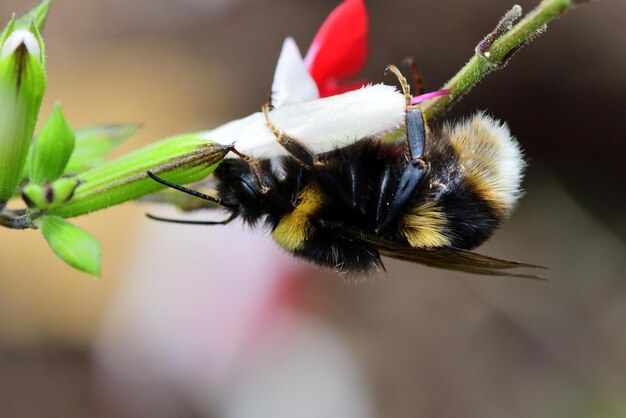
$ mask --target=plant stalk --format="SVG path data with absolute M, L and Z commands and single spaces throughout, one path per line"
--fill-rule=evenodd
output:
M 584 1 L 578 0 L 542 0 L 540 4 L 509 30 L 498 36 L 488 48 L 477 52 L 456 75 L 443 85 L 440 89 L 450 89 L 450 94 L 432 99 L 421 106 L 426 119 L 436 118 L 444 113 L 457 101 L 466 94 L 488 74 L 503 67 L 516 51 L 544 30 L 546 24 Z

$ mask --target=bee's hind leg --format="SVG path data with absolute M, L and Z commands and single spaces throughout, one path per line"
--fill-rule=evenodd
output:
M 422 112 L 419 105 L 411 105 L 412 97 L 409 84 L 406 79 L 395 65 L 389 65 L 386 69 L 386 73 L 390 72 L 394 74 L 398 80 L 400 84 L 405 98 L 406 122 L 407 139 L 409 147 L 410 155 L 412 162 L 422 158 L 424 152 L 426 135 L 426 127 Z M 417 66 L 413 69 L 417 72 Z M 413 75 L 416 77 L 422 78 L 418 75 Z
M 411 197 L 415 189 L 428 171 L 429 167 L 428 163 L 422 159 L 424 152 L 426 135 L 425 122 L 421 110 L 418 106 L 407 106 L 406 111 L 406 125 L 407 137 L 410 159 L 403 172 L 397 187 L 387 211 L 378 228 L 380 230 L 388 226 L 398 213 Z
M 398 68 L 394 65 L 388 65 L 385 71 L 385 76 L 390 72 L 394 74 L 398 80 L 400 84 L 405 100 L 405 108 L 409 108 L 412 107 L 411 101 L 413 97 L 411 93 L 409 84 L 405 77 L 402 74 Z
M 262 110 L 266 121 L 266 125 L 275 137 L 279 144 L 288 151 L 289 154 L 305 168 L 311 168 L 314 166 L 320 164 L 314 152 L 304 145 L 301 141 L 278 128 L 271 120 L 269 115 L 270 105 L 267 103 L 263 105 Z

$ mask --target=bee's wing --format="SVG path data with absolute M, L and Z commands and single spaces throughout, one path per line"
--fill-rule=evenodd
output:
M 430 249 L 420 248 L 415 248 L 394 243 L 385 242 L 378 245 L 380 254 L 394 258 L 409 261 L 416 262 L 433 267 L 454 270 L 483 275 L 505 276 L 544 280 L 540 275 L 518 273 L 507 271 L 516 268 L 546 268 L 541 266 L 487 256 L 474 252 L 451 247 L 434 248 Z
M 437 268 L 453 270 L 482 275 L 503 276 L 525 278 L 539 280 L 546 280 L 542 277 L 534 274 L 527 274 L 508 271 L 517 268 L 532 268 L 545 269 L 545 267 L 526 263 L 503 259 L 480 254 L 475 252 L 452 247 L 428 248 L 415 248 L 403 243 L 364 236 L 353 231 L 352 238 L 367 242 L 376 246 L 380 254 L 397 259 L 414 262 Z

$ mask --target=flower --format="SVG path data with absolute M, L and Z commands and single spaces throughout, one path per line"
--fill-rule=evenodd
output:
M 369 17 L 363 0 L 346 0 L 331 12 L 316 34 L 304 59 L 303 59 L 293 38 L 289 37 L 284 42 L 275 72 L 272 88 L 272 102 L 275 107 L 328 97 L 358 89 L 368 84 L 367 80 L 347 81 L 361 71 L 366 62 L 369 51 Z M 416 104 L 439 96 L 448 94 L 450 90 L 439 90 L 414 97 L 411 104 Z
M 326 97 L 352 90 L 362 87 L 367 81 L 360 81 L 344 82 L 359 72 L 365 64 L 369 53 L 369 17 L 363 0 L 346 0 L 332 11 L 320 28 L 313 40 L 305 58 L 307 69 L 315 81 L 320 92 L 320 97 Z
M 369 48 L 369 18 L 363 0 L 346 0 L 331 12 L 316 34 L 304 60 L 294 40 L 289 37 L 284 42 L 275 73 L 272 88 L 272 102 L 275 107 L 332 96 L 354 90 L 366 85 L 368 81 L 345 81 L 358 73 L 363 67 L 367 59 Z
M 379 84 L 372 85 L 365 81 L 348 81 L 361 70 L 366 61 L 369 49 L 368 34 L 368 15 L 363 0 L 345 0 L 332 12 L 321 26 L 304 59 L 292 37 L 285 38 L 277 64 L 273 80 L 271 102 L 275 109 L 271 114 L 272 121 L 283 130 L 300 140 L 315 153 L 327 152 L 338 147 L 346 146 L 362 138 L 385 135 L 404 126 L 405 110 L 405 98 L 395 87 Z M 238 138 L 236 145 L 239 151 L 257 158 L 270 158 L 280 155 L 286 155 L 286 151 L 267 128 L 263 114 L 259 112 L 200 134 L 203 139 L 226 145 L 231 144 L 234 138 Z M 449 94 L 446 89 L 414 97 L 412 103 L 416 104 L 440 95 Z

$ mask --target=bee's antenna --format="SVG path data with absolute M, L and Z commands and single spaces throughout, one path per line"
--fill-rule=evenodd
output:
M 188 188 L 168 181 L 156 175 L 149 170 L 145 173 L 152 179 L 161 184 L 174 189 L 201 199 L 209 201 L 225 207 L 230 208 L 236 207 L 235 205 L 231 205 L 224 202 L 220 199 L 205 194 Z
M 164 222 L 181 224 L 200 225 L 225 225 L 229 223 L 237 217 L 236 212 L 226 219 L 222 221 L 205 221 L 183 220 L 179 219 L 165 218 L 153 215 L 149 213 L 145 213 L 147 217 L 153 220 Z

